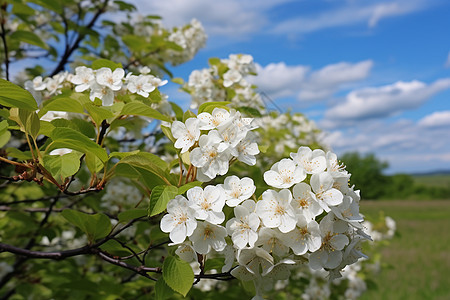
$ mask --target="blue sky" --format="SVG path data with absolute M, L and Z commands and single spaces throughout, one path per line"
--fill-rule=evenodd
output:
M 233 53 L 247 53 L 252 55 L 258 65 L 258 76 L 252 80 L 284 110 L 291 108 L 295 111 L 302 112 L 315 121 L 327 134 L 325 139 L 338 154 L 348 151 L 372 152 L 390 164 L 389 173 L 400 172 L 421 172 L 450 168 L 450 2 L 435 0 L 382 1 L 334 0 L 224 0 L 220 1 L 200 0 L 175 0 L 155 1 L 133 0 L 142 14 L 161 14 L 165 26 L 180 25 L 196 18 L 202 22 L 209 36 L 207 46 L 199 52 L 193 61 L 173 69 L 175 75 L 186 79 L 192 70 L 206 67 L 209 56 L 224 58 Z M 170 91 L 170 99 L 186 104 L 187 97 Z

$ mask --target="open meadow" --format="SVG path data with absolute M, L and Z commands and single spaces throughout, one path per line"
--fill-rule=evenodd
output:
M 376 279 L 377 289 L 368 291 L 361 299 L 366 299 L 450 299 L 450 201 L 361 201 L 361 212 L 369 217 L 376 217 L 381 210 L 388 216 L 394 218 L 397 223 L 397 234 L 382 251 L 382 262 L 386 266 Z

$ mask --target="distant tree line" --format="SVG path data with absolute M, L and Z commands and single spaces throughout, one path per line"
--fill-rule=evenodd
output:
M 350 179 L 350 185 L 354 185 L 361 190 L 361 194 L 363 199 L 373 200 L 378 199 L 401 199 L 420 200 L 443 199 L 450 199 L 450 186 L 431 186 L 419 183 L 414 180 L 413 176 L 406 174 L 384 175 L 383 171 L 388 168 L 389 164 L 385 161 L 381 161 L 372 153 L 363 155 L 357 152 L 350 152 L 345 154 L 341 158 L 342 162 L 348 167 L 346 168 L 352 175 Z

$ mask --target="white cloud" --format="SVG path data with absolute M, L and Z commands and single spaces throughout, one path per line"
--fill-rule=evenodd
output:
M 418 124 L 423 127 L 429 127 L 427 128 L 438 127 L 448 127 L 450 130 L 450 112 L 449 110 L 447 111 L 438 111 L 426 116 L 420 120 Z
M 256 32 L 269 22 L 265 12 L 278 5 L 292 0 L 279 0 L 271 1 L 267 0 L 257 1 L 245 0 L 241 1 L 237 0 L 224 0 L 220 1 L 200 0 L 171 0 L 157 1 L 135 0 L 130 1 L 139 8 L 139 13 L 144 14 L 155 14 L 163 17 L 163 21 L 166 26 L 179 26 L 187 23 L 193 18 L 199 19 L 203 24 L 206 30 L 209 35 L 227 36 L 239 38 L 248 34 Z
M 260 90 L 270 95 L 271 98 L 275 98 L 291 96 L 297 93 L 299 84 L 305 80 L 306 75 L 309 70 L 308 66 L 299 65 L 295 66 L 288 66 L 283 62 L 278 63 L 271 63 L 264 67 L 258 64 L 256 64 L 258 76 L 250 78 L 249 79 L 260 88 Z
M 386 123 L 379 121 L 373 121 L 355 127 L 343 129 L 331 132 L 326 135 L 324 141 L 330 145 L 334 151 L 340 155 L 346 152 L 353 151 L 357 151 L 363 153 L 376 153 L 378 158 L 389 161 L 391 172 L 416 172 L 442 169 L 442 166 L 447 166 L 450 159 L 450 129 L 442 127 L 433 127 L 433 128 L 421 126 L 420 122 L 415 122 L 408 120 L 400 120 L 394 123 Z
M 326 99 L 330 97 L 342 87 L 351 83 L 362 80 L 368 76 L 373 64 L 372 60 L 367 60 L 355 63 L 342 62 L 328 65 L 316 71 L 311 71 L 311 67 L 302 65 L 288 66 L 283 62 L 270 64 L 264 67 L 257 65 L 258 76 L 248 79 L 258 86 L 260 90 L 268 94 L 271 98 L 290 97 L 294 97 L 306 101 L 318 101 Z
M 428 85 L 422 82 L 416 80 L 408 82 L 399 81 L 393 84 L 379 87 L 369 87 L 350 92 L 345 98 L 343 103 L 337 105 L 326 111 L 323 123 L 325 126 L 330 127 L 356 121 L 386 117 L 391 116 L 405 110 L 417 108 L 434 95 L 442 91 L 450 88 L 450 78 L 445 78 L 436 81 Z
M 311 73 L 307 80 L 302 85 L 303 88 L 297 97 L 301 100 L 320 100 L 332 96 L 337 90 L 339 86 L 364 79 L 368 76 L 374 62 L 370 60 L 366 60 L 354 64 L 346 62 L 342 62 L 328 65 L 317 71 Z
M 328 28 L 353 25 L 366 22 L 369 27 L 374 27 L 383 18 L 403 15 L 417 11 L 423 8 L 427 3 L 422 0 L 398 0 L 381 3 L 371 1 L 365 1 L 363 6 L 360 2 L 349 1 L 347 5 L 341 5 L 336 9 L 327 11 L 314 16 L 306 17 L 299 17 L 282 22 L 276 25 L 271 32 L 276 34 L 297 33 L 299 34 L 312 32 Z

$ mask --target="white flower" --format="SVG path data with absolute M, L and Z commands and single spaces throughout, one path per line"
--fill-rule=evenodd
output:
M 259 154 L 260 152 L 257 143 L 255 142 L 257 137 L 255 133 L 250 131 L 248 131 L 246 137 L 236 146 L 236 150 L 238 154 L 237 159 L 242 162 L 246 163 L 248 165 L 254 165 L 256 164 L 256 160 L 255 155 Z
M 113 71 L 109 68 L 104 67 L 99 69 L 96 72 L 96 80 L 99 85 L 108 87 L 109 88 L 114 91 L 119 91 L 122 87 L 122 80 L 124 77 L 124 70 L 120 68 L 118 68 Z
M 222 175 L 227 173 L 231 156 L 229 152 L 223 144 L 221 138 L 216 130 L 212 130 L 206 135 L 202 135 L 199 140 L 199 146 L 191 151 L 190 156 L 190 160 L 193 165 L 198 168 L 198 175 L 201 174 L 212 180 L 217 174 Z M 201 178 L 197 177 L 200 181 Z
M 284 240 L 286 245 L 290 247 L 296 255 L 303 255 L 308 251 L 313 252 L 317 250 L 321 247 L 321 233 L 319 229 L 319 225 L 316 221 L 312 220 L 308 220 L 302 216 L 298 217 L 297 227 L 292 231 L 286 234 Z
M 315 174 L 323 172 L 326 168 L 327 165 L 326 162 L 325 154 L 323 150 L 317 149 L 313 151 L 308 147 L 300 147 L 297 153 L 291 153 L 290 155 L 294 162 L 296 163 L 304 169 L 305 169 L 306 173 L 311 174 Z
M 294 209 L 296 213 L 302 215 L 309 220 L 313 220 L 316 216 L 320 215 L 323 211 L 322 207 L 319 204 L 311 195 L 311 187 L 307 184 L 303 182 L 294 185 L 292 192 L 293 192 L 293 199 L 291 205 Z
M 208 130 L 212 129 L 217 128 L 222 124 L 228 120 L 230 119 L 230 114 L 226 109 L 220 108 L 215 108 L 213 109 L 212 114 L 205 112 L 201 113 L 196 117 L 200 120 L 200 124 L 199 126 L 201 130 Z
M 220 187 L 210 186 L 205 187 L 204 191 L 201 187 L 196 187 L 192 188 L 187 191 L 187 196 L 190 202 L 189 206 L 195 211 L 195 217 L 200 220 L 205 220 L 213 224 L 220 224 L 225 220 L 225 216 L 222 210 L 225 204 L 225 201 Z
M 256 188 L 252 179 L 248 177 L 245 177 L 241 179 L 234 175 L 232 176 L 228 176 L 225 180 L 223 185 L 221 185 L 225 193 L 226 204 L 231 207 L 235 207 L 245 200 L 249 199 L 253 194 L 255 192 Z
M 311 177 L 310 183 L 314 193 L 311 193 L 312 197 L 320 204 L 320 206 L 327 212 L 331 211 L 329 206 L 335 206 L 341 204 L 343 200 L 343 194 L 338 190 L 333 187 L 334 181 L 332 176 L 328 172 L 324 172 L 326 173 L 314 174 Z
M 50 152 L 49 155 L 56 155 L 61 156 L 72 152 L 73 151 L 72 149 L 64 148 L 57 148 L 59 149 L 55 149 Z
M 259 247 L 260 245 L 265 250 L 270 253 L 272 253 L 278 256 L 283 256 L 288 253 L 289 248 L 285 243 L 282 236 L 286 234 L 280 232 L 277 228 L 273 229 L 265 227 L 262 227 L 259 232 L 259 237 L 255 245 Z
M 239 82 L 242 78 L 242 74 L 239 71 L 235 70 L 228 70 L 223 76 L 224 80 L 223 83 L 224 87 L 229 87 L 235 83 Z
M 262 195 L 262 200 L 258 201 L 256 208 L 256 212 L 261 219 L 263 223 L 266 227 L 273 228 L 278 228 L 281 232 L 285 233 L 290 231 L 294 229 L 296 225 L 297 221 L 296 216 L 294 210 L 290 204 L 292 197 L 291 192 L 286 189 L 282 189 L 279 193 L 273 190 L 269 190 L 265 191 Z
M 176 140 L 174 147 L 180 149 L 181 149 L 181 153 L 188 151 L 190 147 L 194 145 L 195 142 L 199 140 L 200 134 L 199 124 L 199 120 L 195 118 L 188 118 L 185 123 L 178 121 L 174 121 L 171 128 L 172 134 Z
M 110 87 L 99 85 L 98 83 L 94 83 L 91 87 L 90 96 L 90 100 L 94 102 L 95 98 L 100 98 L 98 99 L 102 100 L 102 105 L 105 106 L 109 106 L 113 105 L 114 100 L 115 96 L 114 91 L 109 88 Z
M 239 266 L 230 272 L 232 275 L 240 280 L 247 281 L 255 279 L 268 271 L 272 267 L 274 263 L 274 259 L 268 252 L 263 249 L 259 248 L 253 248 L 249 249 L 244 249 L 238 250 L 237 259 Z
M 75 90 L 77 92 L 82 92 L 86 90 L 92 86 L 94 82 L 95 78 L 93 70 L 84 66 L 80 66 L 75 69 L 75 75 L 71 78 L 71 82 L 76 85 Z
M 252 249 L 254 245 L 258 238 L 258 234 L 257 232 L 260 222 L 260 220 L 254 211 L 256 203 L 252 200 L 247 200 L 241 205 L 235 207 L 234 210 L 235 218 L 230 219 L 227 223 L 226 227 L 231 237 L 234 244 L 238 249 L 242 249 L 248 244 Z
M 348 172 L 345 169 L 345 165 L 339 163 L 336 153 L 328 152 L 326 154 L 327 172 L 329 172 L 333 178 L 344 176 L 348 176 Z
M 321 234 L 322 240 L 322 245 L 320 249 L 310 254 L 309 261 L 309 265 L 312 269 L 317 270 L 322 268 L 333 269 L 337 267 L 342 261 L 343 254 L 342 251 L 349 242 L 349 240 L 347 236 L 343 234 L 339 234 L 334 231 L 334 221 L 333 223 L 334 216 L 332 212 L 328 213 L 321 221 L 319 226 Z
M 297 183 L 301 182 L 306 178 L 306 174 L 305 170 L 295 165 L 295 163 L 290 159 L 283 159 L 272 166 L 270 170 L 264 173 L 264 179 L 267 184 L 274 187 L 279 188 L 288 188 Z
M 152 76 L 145 75 L 141 75 L 137 76 L 133 75 L 128 77 L 127 84 L 127 88 L 131 93 L 135 93 L 144 97 L 148 97 L 150 92 L 151 93 L 154 89 L 155 91 L 155 87 L 151 82 L 150 84 L 149 80 Z
M 335 216 L 344 221 L 348 222 L 354 226 L 362 229 L 362 225 L 359 223 L 364 220 L 362 216 L 359 212 L 359 203 L 349 196 L 344 196 L 342 203 L 337 206 L 331 207 L 331 209 L 335 215 Z
M 161 220 L 160 226 L 162 231 L 168 233 L 170 232 L 169 236 L 173 243 L 178 244 L 183 242 L 187 236 L 192 235 L 197 226 L 197 222 L 194 217 L 195 211 L 191 208 L 189 206 L 188 200 L 180 195 L 176 195 L 175 199 L 170 200 L 167 206 L 167 213 Z
M 227 232 L 224 227 L 219 225 L 215 225 L 205 221 L 206 222 L 198 222 L 197 227 L 189 239 L 192 241 L 194 250 L 198 253 L 202 254 L 206 254 L 210 252 L 211 248 L 217 251 L 221 251 L 225 249 L 226 245 L 225 238 L 227 236 Z
M 40 120 L 45 121 L 51 122 L 52 120 L 62 118 L 62 119 L 66 119 L 68 118 L 68 114 L 67 112 L 55 111 L 47 111 L 40 119 Z
M 183 243 L 179 245 L 179 246 L 175 252 L 181 259 L 187 262 L 197 261 L 197 254 L 193 248 L 191 242 L 187 241 Z

